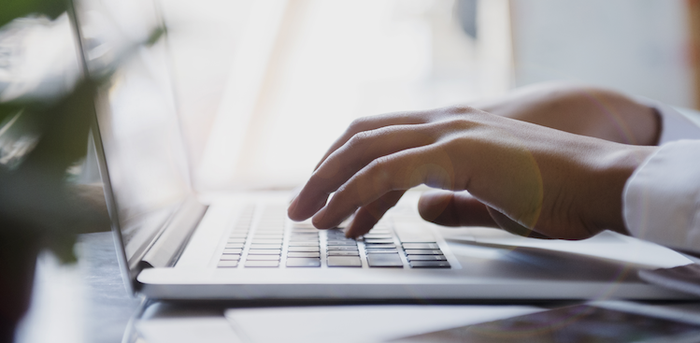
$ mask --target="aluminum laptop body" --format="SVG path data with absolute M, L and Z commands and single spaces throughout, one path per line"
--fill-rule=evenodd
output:
M 644 283 L 637 276 L 637 265 L 544 249 L 481 244 L 478 238 L 447 242 L 442 234 L 469 233 L 466 229 L 448 231 L 420 220 L 415 207 L 418 194 L 410 193 L 367 236 L 357 241 L 344 239 L 340 230 L 318 231 L 306 223 L 295 223 L 286 218 L 286 208 L 291 194 L 287 192 L 244 192 L 210 196 L 194 193 L 190 186 L 189 168 L 177 113 L 171 77 L 166 36 L 154 40 L 151 34 L 128 34 L 105 35 L 117 43 L 97 39 L 92 35 L 103 22 L 119 27 L 119 20 L 112 17 L 111 1 L 84 1 L 77 11 L 80 22 L 83 59 L 93 79 L 101 70 L 108 70 L 110 79 L 101 86 L 96 102 L 96 124 L 93 130 L 95 148 L 125 279 L 131 290 L 155 299 L 207 300 L 213 299 L 271 301 L 374 301 L 585 299 L 618 298 L 647 299 L 679 299 L 687 296 Z M 142 16 L 158 24 L 157 6 L 150 6 Z M 146 2 L 138 2 L 134 8 L 142 11 Z M 114 64 L 118 60 L 119 68 L 103 67 Z

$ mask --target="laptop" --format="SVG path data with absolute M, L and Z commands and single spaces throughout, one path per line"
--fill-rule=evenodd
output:
M 535 247 L 483 244 L 476 238 L 446 241 L 444 229 L 423 221 L 415 210 L 419 193 L 411 192 L 366 235 L 356 240 L 344 238 L 343 227 L 322 231 L 305 222 L 291 222 L 285 214 L 292 192 L 250 191 L 211 195 L 199 194 L 191 188 L 190 167 L 178 115 L 167 43 L 156 3 L 145 1 L 93 1 L 82 1 L 76 7 L 83 62 L 90 77 L 104 79 L 95 102 L 96 114 L 92 134 L 94 144 L 91 149 L 99 165 L 124 278 L 130 290 L 152 299 L 185 300 L 298 301 L 397 301 L 581 299 L 621 298 L 634 299 L 684 299 L 688 296 L 645 283 L 637 277 L 637 269 L 650 267 Z M 139 18 L 138 25 L 121 25 L 119 13 Z

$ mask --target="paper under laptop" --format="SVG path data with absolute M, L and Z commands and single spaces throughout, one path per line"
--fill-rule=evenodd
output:
M 139 1 L 87 0 L 79 3 L 77 11 L 80 22 L 83 58 L 92 77 L 110 77 L 100 90 L 96 105 L 95 145 L 125 279 L 131 289 L 153 299 L 290 301 L 390 301 L 532 299 L 590 299 L 613 298 L 648 299 L 680 299 L 688 296 L 644 283 L 637 276 L 637 269 L 669 265 L 668 257 L 659 265 L 643 265 L 536 247 L 479 244 L 479 239 L 447 242 L 442 234 L 460 232 L 471 238 L 467 230 L 449 231 L 421 220 L 416 211 L 417 193 L 411 192 L 366 236 L 357 241 L 344 238 L 342 229 L 320 231 L 305 223 L 295 223 L 286 218 L 286 209 L 290 196 L 289 192 L 245 192 L 214 195 L 198 194 L 191 189 L 185 152 L 169 68 L 167 36 L 154 40 L 149 32 L 163 32 L 155 3 Z M 609 243 L 610 249 L 627 249 L 634 243 L 624 240 Z M 136 25 L 119 14 L 140 18 Z

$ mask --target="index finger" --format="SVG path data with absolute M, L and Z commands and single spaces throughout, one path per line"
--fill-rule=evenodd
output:
M 317 170 L 330 155 L 342 146 L 355 135 L 360 132 L 373 130 L 392 125 L 401 125 L 422 124 L 427 122 L 426 114 L 422 112 L 398 112 L 381 115 L 358 118 L 351 123 L 346 131 L 342 134 L 340 138 L 334 142 L 315 167 L 313 171 Z
M 341 187 L 324 207 L 313 216 L 312 222 L 315 227 L 322 229 L 336 226 L 359 208 L 369 204 L 386 194 L 393 191 L 404 191 L 421 184 L 443 189 L 455 189 L 454 169 L 449 155 L 433 147 L 419 147 L 406 150 L 376 159 L 356 174 Z

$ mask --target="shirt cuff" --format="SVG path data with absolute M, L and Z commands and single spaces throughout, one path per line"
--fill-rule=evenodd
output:
M 623 194 L 623 214 L 626 226 L 633 236 L 670 247 L 700 252 L 700 140 L 683 140 L 665 144 L 636 170 L 627 182 Z
M 693 110 L 673 107 L 660 102 L 637 96 L 636 100 L 650 107 L 654 108 L 659 115 L 661 120 L 661 130 L 659 140 L 657 145 L 662 145 L 669 142 L 685 139 L 700 139 L 700 112 Z M 695 120 L 688 119 L 693 117 Z

